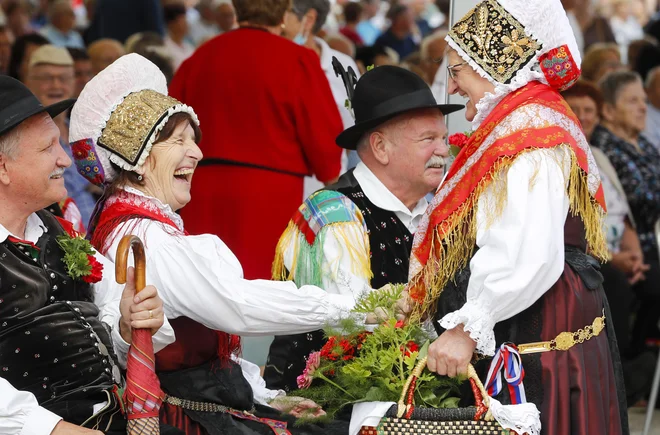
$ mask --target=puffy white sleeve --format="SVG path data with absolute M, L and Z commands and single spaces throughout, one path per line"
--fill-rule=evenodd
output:
M 370 279 L 370 266 L 368 236 L 363 226 L 357 222 L 346 222 L 339 225 L 328 225 L 323 228 L 323 237 L 318 239 L 323 241 L 322 251 L 323 255 L 323 261 L 321 269 L 322 279 L 322 288 L 329 293 L 351 296 L 356 300 L 366 293 L 371 292 Z M 294 258 L 298 257 L 296 239 L 292 237 L 289 244 L 284 248 L 284 264 L 289 271 L 293 268 Z M 295 267 L 304 267 L 309 266 L 303 262 L 299 262 Z
M 268 335 L 283 335 L 308 332 L 327 326 L 346 316 L 355 304 L 355 299 L 348 295 L 330 294 L 315 286 L 303 286 L 299 288 L 292 282 L 282 282 L 263 280 L 245 280 L 239 261 L 229 249 L 218 237 L 211 235 L 187 236 L 164 236 L 162 227 L 156 223 L 147 229 L 147 280 L 158 288 L 165 305 L 165 310 L 170 318 L 187 317 L 212 329 L 245 336 Z M 158 238 L 160 243 L 150 245 Z
M 461 324 L 477 344 L 476 351 L 486 355 L 493 355 L 495 351 L 495 338 L 493 330 L 496 323 L 507 319 L 527 309 L 555 284 L 564 270 L 564 226 L 569 207 L 569 201 L 566 191 L 570 161 L 569 153 L 560 148 L 548 150 L 538 150 L 522 154 L 513 162 L 504 176 L 506 181 L 506 203 L 499 217 L 488 221 L 488 211 L 495 210 L 496 189 L 503 188 L 502 184 L 494 182 L 484 192 L 478 200 L 476 242 L 479 248 L 470 262 L 471 275 L 467 291 L 467 303 L 457 311 L 445 315 L 440 321 L 442 327 L 449 330 Z
M 104 256 L 97 252 L 95 256 L 97 260 L 103 264 L 103 279 L 98 283 L 94 284 L 94 301 L 100 310 L 99 319 L 111 328 L 111 337 L 119 365 L 124 369 L 126 366 L 126 359 L 130 344 L 124 341 L 120 333 L 119 324 L 121 318 L 120 307 L 121 296 L 123 291 L 124 286 L 117 283 L 115 279 L 115 264 Z M 175 334 L 166 316 L 165 315 L 164 323 L 157 333 L 153 335 L 154 352 L 157 352 L 175 341 Z
M 18 390 L 13 387 L 7 380 L 0 378 L 0 433 L 4 435 L 49 435 L 57 424 L 62 418 L 40 406 L 32 393 Z

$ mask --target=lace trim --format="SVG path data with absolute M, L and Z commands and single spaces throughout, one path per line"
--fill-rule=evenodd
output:
M 176 213 L 172 209 L 169 205 L 162 203 L 159 199 L 147 195 L 143 192 L 130 186 L 123 187 L 123 191 L 109 198 L 106 203 L 106 208 L 118 202 L 128 204 L 140 208 L 142 208 L 154 213 L 159 214 L 173 222 L 179 231 L 184 231 L 183 221 L 181 217 Z
M 482 306 L 479 301 L 474 299 L 467 301 L 465 305 L 458 310 L 444 316 L 439 322 L 442 327 L 447 330 L 452 329 L 460 324 L 464 324 L 464 330 L 470 334 L 470 338 L 477 343 L 476 351 L 484 355 L 490 356 L 494 355 L 496 346 L 494 331 L 495 321 L 490 312 L 486 307 Z
M 541 429 L 540 412 L 534 403 L 528 403 L 513 405 L 503 405 L 494 398 L 489 398 L 490 402 L 489 409 L 496 421 L 505 429 L 512 430 L 519 434 L 534 435 L 540 435 Z
M 195 123 L 199 126 L 199 121 L 197 116 L 191 107 L 183 104 L 179 104 L 170 108 L 167 113 L 162 119 L 154 128 L 148 139 L 146 144 L 140 155 L 138 162 L 134 165 L 130 164 L 117 154 L 109 152 L 104 153 L 103 157 L 109 156 L 109 160 L 111 161 L 124 170 L 133 171 L 137 171 L 145 162 L 160 132 L 167 123 L 172 115 L 178 113 L 186 113 L 190 115 Z M 113 175 L 109 181 L 117 175 Z

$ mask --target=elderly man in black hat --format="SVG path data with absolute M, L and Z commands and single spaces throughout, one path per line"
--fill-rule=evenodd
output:
M 274 279 L 294 279 L 298 285 L 313 284 L 333 293 L 352 295 L 357 298 L 363 292 L 389 284 L 407 282 L 409 260 L 414 232 L 428 205 L 425 196 L 439 186 L 445 173 L 449 152 L 446 139 L 445 115 L 464 108 L 459 105 L 438 105 L 428 85 L 416 74 L 395 66 L 381 66 L 366 72 L 354 87 L 354 76 L 341 70 L 357 123 L 339 135 L 335 142 L 345 149 L 356 150 L 361 160 L 357 167 L 343 175 L 337 183 L 317 192 L 304 201 L 283 235 L 277 249 L 274 271 Z M 305 357 L 323 346 L 322 330 L 310 334 L 276 337 L 272 345 L 264 376 L 269 388 L 297 389 L 296 380 L 305 367 Z
M 103 296 L 113 294 L 111 287 L 115 284 L 113 264 L 92 250 L 86 241 L 76 235 L 70 223 L 55 217 L 43 208 L 67 196 L 62 173 L 72 162 L 59 144 L 59 131 L 52 119 L 74 103 L 69 99 L 44 108 L 30 91 L 18 81 L 8 77 L 0 77 L 0 241 L 0 432 L 4 435 L 93 434 L 102 432 L 85 428 L 93 427 L 111 433 L 125 433 L 125 421 L 120 412 L 118 391 L 122 381 L 116 355 L 125 357 L 131 337 L 131 327 L 158 330 L 164 323 L 162 304 L 154 287 L 148 286 L 136 297 L 131 275 L 120 300 Z

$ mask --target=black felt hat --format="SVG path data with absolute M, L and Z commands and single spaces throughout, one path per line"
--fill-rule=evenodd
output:
M 47 107 L 43 106 L 29 89 L 19 81 L 8 76 L 0 75 L 0 135 L 3 135 L 30 117 L 39 113 L 46 112 L 52 117 L 55 117 L 73 105 L 76 99 L 70 99 L 62 101 Z
M 416 74 L 403 68 L 392 66 L 382 66 L 374 68 L 363 75 L 354 86 L 355 79 L 352 68 L 345 72 L 338 62 L 334 62 L 335 70 L 344 80 L 355 117 L 355 125 L 347 129 L 336 138 L 336 143 L 340 146 L 347 149 L 355 149 L 363 134 L 394 117 L 412 110 L 428 108 L 436 108 L 446 115 L 464 109 L 464 105 L 445 105 L 437 103 L 430 88 L 423 79 Z

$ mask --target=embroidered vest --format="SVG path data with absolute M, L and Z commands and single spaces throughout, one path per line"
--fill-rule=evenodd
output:
M 83 281 L 70 278 L 61 259 L 64 255 L 56 240 L 57 236 L 66 233 L 58 222 L 48 211 L 40 211 L 36 213 L 45 225 L 45 232 L 36 245 L 38 249 L 35 259 L 27 246 L 6 240 L 0 244 L 0 375 L 18 389 L 33 393 L 41 405 L 46 407 L 59 401 L 84 399 L 94 393 L 111 388 L 121 380 L 109 332 L 98 318 L 99 311 L 92 301 L 91 286 Z
M 372 288 L 379 288 L 389 283 L 406 283 L 408 279 L 408 269 L 413 237 L 407 228 L 398 218 L 395 213 L 377 207 L 367 198 L 351 170 L 340 177 L 337 183 L 326 188 L 326 190 L 335 190 L 343 194 L 356 204 L 364 216 L 368 231 L 371 250 L 371 267 L 373 274 L 371 282 Z

